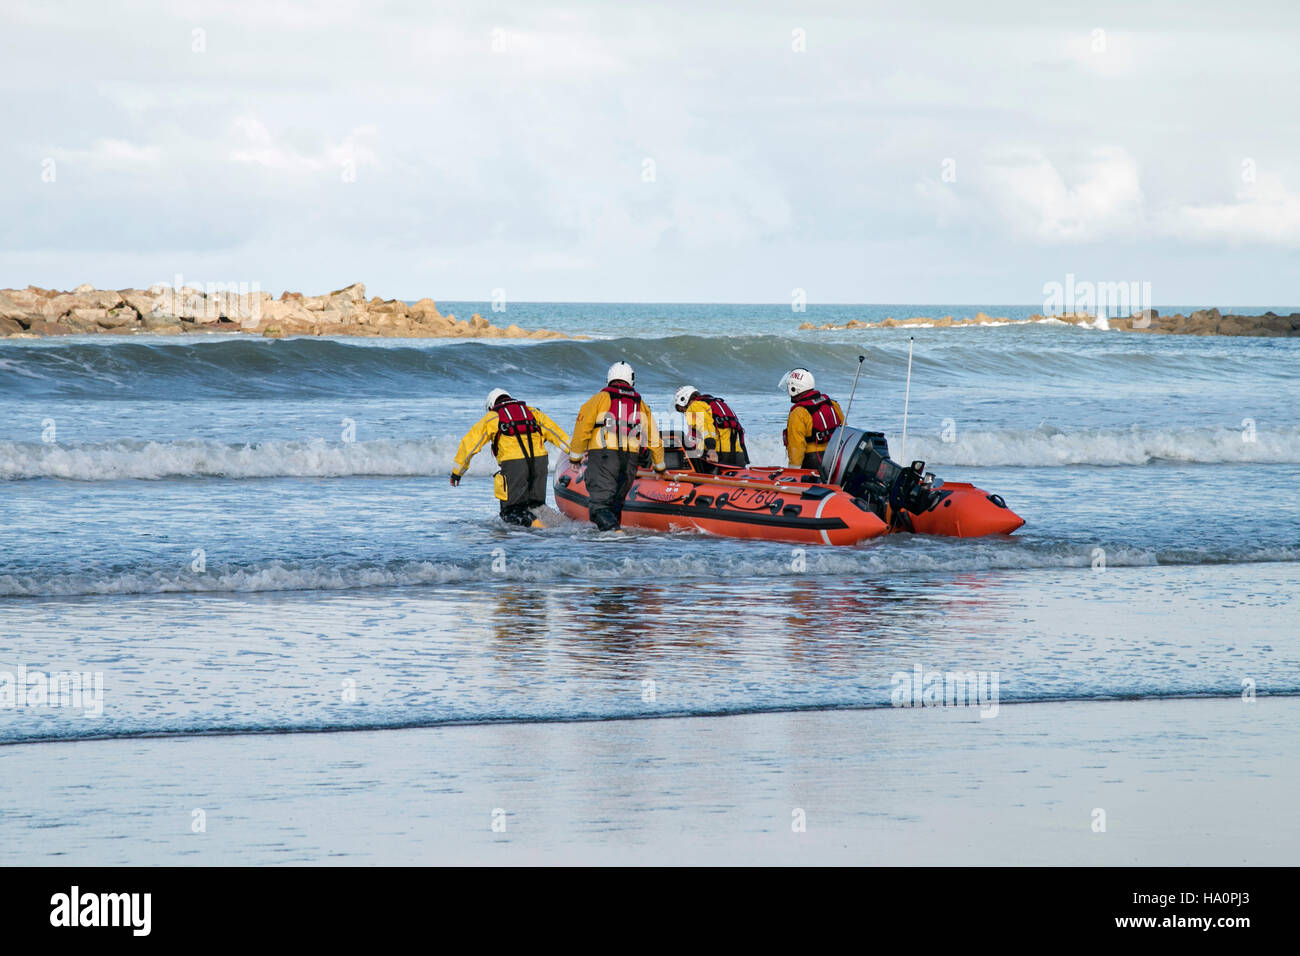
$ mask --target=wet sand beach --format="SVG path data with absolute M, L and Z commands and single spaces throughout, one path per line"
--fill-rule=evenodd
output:
M 1294 813 L 1300 762 L 1291 734 L 1300 714 L 1300 698 L 1047 702 L 1004 706 L 993 720 L 972 709 L 889 709 L 563 723 L 501 724 L 371 732 L 47 743 L 0 748 L 0 770 L 24 784 L 0 795 L 0 863 L 349 864 L 523 863 L 730 864 L 957 864 L 1290 865 L 1300 850 L 1300 826 Z M 195 810 L 203 810 L 206 832 L 193 832 Z M 795 832 L 801 810 L 807 830 Z

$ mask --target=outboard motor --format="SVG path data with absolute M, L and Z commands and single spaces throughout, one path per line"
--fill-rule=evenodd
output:
M 692 466 L 688 458 L 685 442 L 685 437 L 681 431 L 672 429 L 659 431 L 664 450 L 664 458 L 666 466 L 669 470 L 691 470 Z M 645 467 L 649 467 L 648 450 L 645 454 L 646 460 Z
M 933 505 L 942 482 L 924 471 L 925 461 L 914 461 L 907 469 L 890 459 L 887 441 L 882 433 L 867 431 L 843 424 L 831 434 L 822 463 L 821 476 L 826 483 L 838 485 L 851 495 L 868 501 L 879 516 L 886 518 L 886 504 L 894 516 L 903 510 L 920 515 Z

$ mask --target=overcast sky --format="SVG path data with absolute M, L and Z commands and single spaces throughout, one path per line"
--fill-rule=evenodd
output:
M 383 297 L 487 300 L 499 288 L 509 299 L 785 302 L 801 287 L 811 302 L 1037 303 L 1048 281 L 1151 281 L 1155 304 L 1300 305 L 1300 5 L 1293 2 L 1019 3 L 915 3 L 507 2 L 5 2 L 0 8 L 0 286 L 146 286 L 159 281 L 257 281 L 263 289 L 317 292 L 358 280 Z

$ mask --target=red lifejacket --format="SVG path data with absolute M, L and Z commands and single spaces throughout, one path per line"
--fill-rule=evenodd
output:
M 713 421 L 716 428 L 720 429 L 729 429 L 735 431 L 739 436 L 743 436 L 744 430 L 735 414 L 729 406 L 723 399 L 708 395 L 700 395 L 699 399 L 707 403 L 713 415 Z
M 792 400 L 794 405 L 807 409 L 811 417 L 811 430 L 810 439 L 812 444 L 826 444 L 834 430 L 842 424 L 842 420 L 829 397 L 815 390 L 810 390 Z M 788 438 L 783 431 L 783 441 L 788 447 Z
M 610 407 L 607 413 L 607 423 L 611 416 L 614 422 L 625 434 L 640 426 L 640 413 L 641 397 L 637 391 L 629 386 L 612 383 L 602 390 L 610 396 Z
M 493 441 L 493 450 L 495 455 L 502 435 L 517 438 L 525 457 L 533 457 L 531 436 L 541 432 L 541 428 L 528 406 L 522 401 L 510 399 L 498 403 L 494 408 L 498 416 L 498 432 Z M 525 438 L 530 439 L 525 444 Z

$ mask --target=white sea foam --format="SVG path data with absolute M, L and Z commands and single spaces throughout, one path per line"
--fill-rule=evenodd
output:
M 0 442 L 0 478 L 12 479 L 45 477 L 87 481 L 181 477 L 264 478 L 269 477 L 418 476 L 447 475 L 459 439 L 445 437 L 426 440 L 378 440 L 351 442 L 303 441 L 266 441 L 248 445 L 199 440 L 152 442 L 125 440 L 70 445 L 21 442 Z M 484 450 L 473 461 L 469 473 L 485 475 L 497 470 L 490 452 Z
M 407 477 L 447 475 L 459 439 L 445 435 L 425 440 L 376 440 L 347 443 L 322 441 L 268 441 L 245 445 L 201 440 L 150 442 L 127 440 L 78 444 L 45 444 L 37 442 L 0 442 L 0 479 L 57 478 L 84 481 L 186 477 L 232 478 L 382 476 Z M 958 422 L 951 442 L 932 434 L 909 432 L 906 454 L 937 466 L 1012 466 L 1141 465 L 1157 461 L 1215 464 L 1226 463 L 1300 463 L 1300 427 L 1258 425 L 1254 430 L 1217 427 L 1087 429 L 1066 431 L 1047 426 L 1031 429 L 963 430 Z M 784 449 L 777 434 L 749 438 L 750 458 L 757 464 L 784 462 Z M 497 469 L 493 457 L 485 449 L 473 461 L 469 474 L 486 476 Z M 898 436 L 890 434 L 891 450 L 901 453 Z M 560 456 L 551 453 L 552 470 Z
M 909 431 L 906 452 L 908 459 L 924 459 L 928 465 L 974 467 L 1022 466 L 1037 467 L 1142 465 L 1160 461 L 1206 464 L 1300 464 L 1300 427 L 1256 425 L 1253 429 L 1216 426 L 1171 428 L 1116 428 L 1063 430 L 1046 425 L 1031 429 L 963 429 L 958 421 L 952 429 L 951 441 L 944 441 L 941 433 Z M 750 457 L 756 462 L 777 462 L 785 459 L 779 436 L 763 436 L 749 441 Z M 886 433 L 892 455 L 903 454 L 899 433 Z
M 636 555 L 611 563 L 582 555 L 514 560 L 509 581 L 608 587 L 614 579 L 645 586 L 675 587 L 684 580 L 732 577 L 749 581 L 800 578 L 809 575 L 878 581 L 883 576 L 1091 568 L 1094 543 L 1055 542 L 1050 544 L 1003 540 L 946 542 L 910 536 L 877 540 L 854 548 L 808 549 L 805 571 L 794 573 L 788 549 L 721 555 L 711 550 L 677 556 Z M 481 560 L 393 561 L 383 565 L 339 564 L 327 560 L 258 562 L 222 568 L 210 566 L 205 573 L 150 569 L 79 572 L 0 573 L 0 597 L 292 591 L 342 591 L 370 588 L 501 583 L 501 575 L 493 571 L 491 556 Z M 1106 548 L 1107 568 L 1140 568 L 1157 566 L 1300 561 L 1300 547 L 1253 547 L 1159 551 L 1140 547 L 1111 545 Z M 568 536 L 593 534 L 589 527 L 575 524 L 548 533 Z
M 909 433 L 907 457 L 923 459 L 934 465 L 978 466 L 1023 466 L 1046 467 L 1085 465 L 1141 465 L 1159 461 L 1208 464 L 1260 463 L 1264 464 L 1300 463 L 1300 426 L 1142 428 L 1116 428 L 1063 430 L 1048 426 L 1025 430 L 964 430 L 957 422 L 952 441 L 945 442 L 938 435 Z

